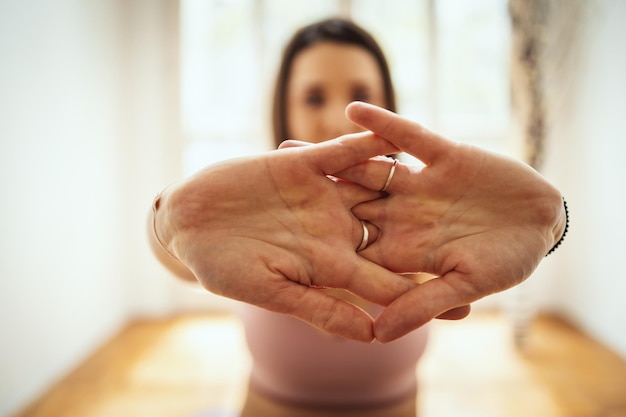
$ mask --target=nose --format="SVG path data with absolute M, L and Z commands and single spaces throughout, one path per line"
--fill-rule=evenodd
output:
M 349 133 L 353 133 L 363 130 L 348 120 L 345 115 L 345 107 L 350 103 L 339 102 L 334 105 L 330 106 L 326 109 L 322 123 L 323 123 L 323 128 L 326 139 L 332 139 Z

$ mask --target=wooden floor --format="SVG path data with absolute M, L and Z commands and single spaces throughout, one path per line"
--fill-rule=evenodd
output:
M 236 416 L 246 402 L 245 415 L 276 417 L 330 415 L 449 417 L 626 417 L 626 362 L 614 354 L 559 320 L 547 317 L 536 319 L 531 327 L 525 350 L 521 351 L 513 346 L 509 322 L 502 315 L 475 313 L 460 322 L 433 322 L 429 345 L 418 369 L 420 385 L 416 403 L 385 410 L 352 412 L 336 411 L 295 410 L 247 397 L 246 381 L 250 363 L 240 323 L 231 315 L 186 316 L 160 321 L 142 321 L 131 324 L 113 340 L 93 354 L 87 361 L 19 415 L 31 417 L 166 417 Z

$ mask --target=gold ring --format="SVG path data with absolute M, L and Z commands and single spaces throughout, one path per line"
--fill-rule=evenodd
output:
M 356 251 L 359 252 L 366 248 L 368 244 L 369 235 L 369 231 L 364 220 L 360 220 L 363 230 L 363 235 L 362 240 Z
M 398 159 L 394 159 L 393 163 L 385 183 L 384 185 L 380 191 L 382 192 L 386 192 L 392 180 L 395 173 L 396 167 L 398 163 Z

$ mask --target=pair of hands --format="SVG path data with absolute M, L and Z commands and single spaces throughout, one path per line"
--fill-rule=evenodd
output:
M 164 191 L 154 227 L 164 244 L 208 291 L 278 312 L 291 314 L 327 332 L 357 340 L 390 342 L 436 317 L 461 318 L 469 313 L 469 304 L 489 294 L 510 288 L 527 278 L 563 232 L 565 220 L 560 193 L 527 165 L 477 148 L 448 141 L 395 114 L 364 103 L 353 103 L 345 110 L 348 118 L 368 131 L 309 146 L 291 146 L 259 156 L 226 161 L 208 167 L 188 179 Z M 320 289 L 341 287 L 367 300 L 387 307 L 375 321 L 359 308 Z M 423 169 L 399 164 L 385 195 L 380 192 L 391 168 L 391 161 L 374 157 L 403 150 L 424 162 Z M 363 234 L 360 218 L 370 223 L 371 236 L 368 248 L 356 253 Z M 421 271 L 438 277 L 420 285 L 401 274 Z

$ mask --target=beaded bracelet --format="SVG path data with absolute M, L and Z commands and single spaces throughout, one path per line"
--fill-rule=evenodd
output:
M 564 198 L 563 199 L 563 205 L 565 210 L 566 220 L 565 228 L 561 237 L 548 252 L 546 255 L 546 257 L 555 251 L 561 244 L 564 240 L 569 228 L 569 216 L 568 207 L 566 202 Z

